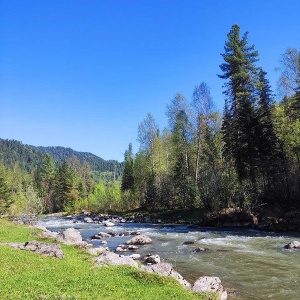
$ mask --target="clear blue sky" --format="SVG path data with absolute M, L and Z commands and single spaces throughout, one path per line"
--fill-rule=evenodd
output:
M 281 53 L 288 47 L 300 48 L 300 0 L 258 0 L 246 1 L 220 0 L 216 1 L 168 0 L 120 0 L 116 1 L 94 0 L 0 0 L 0 138 L 21 140 L 24 144 L 46 146 L 65 146 L 80 151 L 91 152 L 105 159 L 115 159 L 122 160 L 129 143 L 133 143 L 134 152 L 138 151 L 137 134 L 137 125 L 151 112 L 161 127 L 166 126 L 165 108 L 177 92 L 183 93 L 186 98 L 190 99 L 195 85 L 204 81 L 210 86 L 213 98 L 219 109 L 223 109 L 222 80 L 217 77 L 227 34 L 234 23 L 239 24 L 242 32 L 249 31 L 249 43 L 255 45 L 260 54 L 260 65 L 266 70 L 273 89 L 276 92 L 276 81 L 279 75 L 275 70 Z

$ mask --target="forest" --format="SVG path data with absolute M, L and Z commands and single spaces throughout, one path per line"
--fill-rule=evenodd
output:
M 224 108 L 222 113 L 217 110 L 211 95 L 209 86 L 203 81 L 195 87 L 190 100 L 178 92 L 166 108 L 168 127 L 160 129 L 150 111 L 138 126 L 137 137 L 141 147 L 134 155 L 131 143 L 125 152 L 123 164 L 113 163 L 113 167 L 104 172 L 96 172 L 95 161 L 75 155 L 58 159 L 57 150 L 51 153 L 50 149 L 31 149 L 34 153 L 30 169 L 17 152 L 8 164 L 2 159 L 0 166 L 0 213 L 18 214 L 23 213 L 78 212 L 85 210 L 92 212 L 120 211 L 141 208 L 149 211 L 203 208 L 207 211 L 217 211 L 228 207 L 239 208 L 252 211 L 268 206 L 280 211 L 300 210 L 300 51 L 294 48 L 287 48 L 279 59 L 280 63 L 278 85 L 277 89 L 281 96 L 281 101 L 276 102 L 267 74 L 259 64 L 259 55 L 254 45 L 248 44 L 248 33 L 241 34 L 239 26 L 234 24 L 227 36 L 222 57 L 223 61 L 218 75 L 223 81 Z

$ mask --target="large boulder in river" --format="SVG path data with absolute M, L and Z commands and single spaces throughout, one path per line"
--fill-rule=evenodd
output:
M 127 245 L 138 245 L 151 244 L 152 242 L 151 238 L 147 237 L 149 236 L 143 235 L 139 235 L 137 236 L 136 236 L 126 242 Z
M 176 271 L 175 271 L 170 263 L 159 263 L 157 264 L 156 264 L 144 266 L 141 267 L 141 270 L 150 273 L 156 273 L 162 276 L 168 277 L 166 276 L 168 276 L 172 277 L 178 281 L 185 289 L 189 289 L 191 288 L 191 284 L 186 280 Z
M 61 242 L 65 244 L 76 244 L 74 245 L 82 244 L 82 237 L 79 231 L 73 228 L 69 228 L 67 229 L 58 235 L 57 240 L 59 242 Z
M 198 279 L 194 284 L 192 290 L 195 292 L 215 292 L 219 294 L 219 296 L 220 300 L 226 300 L 227 298 L 227 292 L 222 285 L 219 277 L 214 277 L 205 276 L 198 278 Z
M 298 241 L 293 241 L 288 244 L 283 247 L 286 249 L 300 249 L 300 242 Z
M 100 267 L 106 264 L 113 265 L 128 265 L 136 268 L 138 267 L 138 263 L 133 259 L 128 256 L 125 256 L 113 253 L 114 252 L 103 252 L 100 256 L 96 257 L 95 260 L 97 264 L 97 266 L 101 266 Z

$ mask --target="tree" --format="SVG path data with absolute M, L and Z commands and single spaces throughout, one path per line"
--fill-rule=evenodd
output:
M 124 168 L 122 180 L 121 189 L 123 191 L 129 190 L 133 190 L 135 182 L 134 178 L 133 159 L 132 144 L 130 143 L 128 148 L 129 149 L 125 151 L 124 160 Z
M 277 175 L 280 173 L 282 161 L 283 161 L 284 157 L 280 143 L 275 131 L 273 124 L 272 113 L 272 109 L 274 102 L 272 98 L 272 93 L 270 85 L 265 72 L 261 69 L 258 74 L 259 78 L 258 95 L 258 111 L 257 115 L 258 119 L 257 136 L 258 161 L 260 170 L 264 180 L 264 185 L 266 184 L 270 185 Z
M 219 66 L 224 73 L 218 76 L 226 81 L 224 85 L 225 89 L 224 93 L 226 97 L 225 112 L 223 125 L 222 129 L 224 138 L 225 147 L 225 151 L 234 162 L 240 182 L 246 179 L 250 178 L 251 182 L 255 185 L 255 131 L 257 118 L 255 113 L 255 98 L 253 92 L 255 89 L 257 68 L 254 63 L 258 60 L 258 52 L 254 50 L 254 45 L 248 46 L 247 33 L 240 39 L 240 29 L 238 25 L 233 25 L 228 35 L 228 41 L 225 42 L 225 52 L 222 56 L 225 62 Z
M 184 110 L 180 110 L 176 116 L 174 126 L 172 130 L 172 146 L 173 154 L 172 152 L 173 167 L 172 174 L 174 185 L 174 202 L 182 208 L 190 208 L 194 206 L 195 192 L 195 183 L 192 179 L 189 151 L 189 134 L 188 130 L 189 122 L 188 116 Z
M 8 186 L 4 178 L 0 173 L 0 215 L 5 213 L 6 211 L 9 207 L 12 202 L 11 194 Z
M 194 121 L 194 137 L 196 141 L 196 149 L 195 174 L 195 179 L 196 185 L 198 180 L 199 166 L 201 147 L 202 141 L 204 136 L 208 129 L 210 121 L 214 113 L 213 109 L 214 107 L 210 93 L 210 89 L 204 81 L 200 85 L 195 87 L 193 93 L 192 106 L 194 110 L 194 115 L 193 113 Z
M 55 202 L 53 195 L 55 186 L 54 178 L 55 180 L 55 167 L 53 159 L 49 154 L 46 154 L 38 167 L 35 180 L 36 180 L 36 185 L 38 192 L 38 197 L 42 198 L 44 202 L 45 208 L 47 212 L 51 212 L 53 211 L 54 203 L 52 202 Z
M 294 48 L 288 48 L 281 56 L 280 62 L 282 67 L 278 69 L 282 71 L 278 82 L 279 91 L 288 99 L 289 104 L 289 108 L 287 112 L 292 121 L 296 120 L 296 119 L 300 120 L 300 51 Z
M 294 95 L 298 91 L 299 93 L 300 81 L 300 51 L 294 48 L 288 48 L 281 56 L 279 61 L 282 66 L 278 69 L 282 72 L 278 81 L 278 86 L 281 93 L 285 96 L 289 96 Z

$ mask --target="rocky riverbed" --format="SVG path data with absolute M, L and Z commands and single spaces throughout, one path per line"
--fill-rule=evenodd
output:
M 79 230 L 84 240 L 96 247 L 108 247 L 113 253 L 119 248 L 115 254 L 138 257 L 143 260 L 149 253 L 159 256 L 162 263 L 171 263 L 176 271 L 180 273 L 185 279 L 193 285 L 200 276 L 220 277 L 222 283 L 229 291 L 229 299 L 297 299 L 300 292 L 300 252 L 297 248 L 289 249 L 284 248 L 291 242 L 300 240 L 299 233 L 278 233 L 236 228 L 218 229 L 207 227 L 197 227 L 185 225 L 168 225 L 161 222 L 157 224 L 147 223 L 135 223 L 135 219 L 101 215 L 99 216 L 85 216 L 49 217 L 39 223 L 53 231 L 61 232 L 70 227 L 74 227 Z M 153 243 L 138 245 L 129 250 L 127 241 L 140 235 L 147 235 Z M 106 220 L 114 224 L 105 224 Z M 95 234 L 101 238 L 94 239 Z

